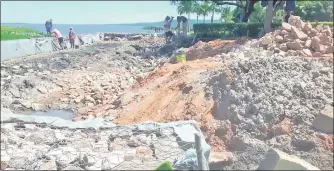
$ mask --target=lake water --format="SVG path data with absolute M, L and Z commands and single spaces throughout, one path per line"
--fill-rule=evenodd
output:
M 87 24 L 74 25 L 64 24 L 55 24 L 54 23 L 53 28 L 57 28 L 64 36 L 68 34 L 69 30 L 69 27 L 73 27 L 74 31 L 78 34 L 89 33 L 104 32 L 125 33 L 152 33 L 152 31 L 143 29 L 144 26 L 136 25 L 132 25 L 112 24 L 97 24 L 99 25 Z M 46 32 L 44 24 L 33 24 L 5 23 L 1 23 L 1 25 L 19 27 L 24 27 L 40 31 L 41 32 Z

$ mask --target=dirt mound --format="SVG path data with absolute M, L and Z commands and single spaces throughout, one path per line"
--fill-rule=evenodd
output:
M 214 105 L 209 89 L 211 76 L 215 69 L 222 67 L 221 63 L 204 60 L 200 61 L 192 61 L 184 63 L 172 64 L 166 64 L 135 85 L 124 97 L 134 97 L 129 100 L 122 98 L 121 103 L 123 109 L 116 112 L 117 116 L 114 122 L 121 125 L 125 125 L 130 124 L 147 121 L 164 122 L 168 122 L 182 120 L 197 120 L 208 139 L 211 143 L 217 145 L 212 147 L 220 150 L 224 150 L 224 144 L 217 138 L 211 137 L 215 130 L 215 127 L 212 121 L 212 116 L 211 111 Z
M 201 41 L 197 43 L 193 46 L 189 48 L 185 49 L 187 60 L 188 61 L 196 60 L 197 59 L 201 59 L 209 57 L 213 57 L 213 56 L 222 54 L 223 53 L 228 53 L 235 45 L 240 44 L 244 44 L 246 40 L 245 38 L 241 38 L 237 40 L 220 40 L 220 39 L 212 41 L 207 42 L 203 42 Z

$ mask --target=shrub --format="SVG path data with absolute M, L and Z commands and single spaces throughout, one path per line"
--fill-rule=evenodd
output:
M 332 22 L 311 22 L 309 23 L 313 26 L 311 27 L 316 27 L 317 25 L 321 25 L 321 24 L 325 26 L 326 25 L 332 28 L 333 28 L 334 23 Z
M 263 23 L 215 23 L 213 24 L 194 24 L 193 29 L 194 27 L 194 32 L 196 33 L 199 38 L 209 38 L 228 37 L 236 37 L 247 36 L 248 33 L 248 37 L 257 37 L 259 32 L 263 27 Z M 276 28 L 280 26 L 280 23 L 275 23 L 272 25 Z

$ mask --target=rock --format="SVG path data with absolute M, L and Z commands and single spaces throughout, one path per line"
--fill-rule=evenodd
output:
M 112 40 L 117 41 L 122 41 L 122 38 L 116 37 Z
M 301 50 L 302 48 L 301 44 L 299 42 L 295 41 L 293 42 L 287 42 L 286 45 L 288 49 L 295 50 Z
M 25 140 L 30 141 L 35 143 L 33 144 L 42 144 L 44 141 L 44 137 L 42 133 L 38 132 L 34 132 L 32 133 L 31 133 L 27 135 L 26 134 Z
M 45 86 L 41 85 L 38 85 L 37 84 L 36 89 L 43 94 L 46 94 L 48 91 Z
M 210 164 L 219 163 L 223 163 L 221 164 L 228 162 L 234 161 L 234 158 L 233 153 L 229 152 L 212 152 L 210 153 L 209 162 Z
M 311 41 L 311 45 L 312 49 L 316 52 L 320 52 L 320 41 L 319 37 L 315 36 L 317 37 L 313 37 Z
M 261 40 L 260 41 L 260 45 L 263 46 L 267 46 L 273 42 L 271 38 L 272 37 L 267 36 L 265 37 Z
M 12 87 L 8 89 L 10 90 L 9 91 L 14 97 L 19 98 L 21 97 L 21 92 L 17 89 L 19 88 L 14 87 L 16 88 Z
M 315 118 L 312 123 L 312 126 L 318 130 L 323 131 L 321 132 L 333 134 L 333 106 L 329 105 L 327 105 Z
M 275 36 L 275 41 L 278 43 L 283 43 L 284 41 L 283 37 L 279 35 Z
M 325 34 L 323 33 L 318 36 L 320 40 L 320 44 L 325 45 L 329 43 L 330 43 L 330 38 Z
M 323 25 L 321 23 L 320 25 L 318 25 L 314 28 L 319 32 L 321 32 L 323 29 Z
M 281 29 L 289 31 L 291 30 L 291 25 L 289 23 L 283 22 L 281 28 Z
M 68 166 L 61 170 L 86 170 L 82 168 L 81 167 L 69 165 L 70 166 Z
M 312 27 L 312 25 L 308 23 L 306 24 L 305 24 L 302 30 L 307 33 L 311 31 Z
M 40 164 L 39 170 L 57 170 L 57 166 L 55 161 L 51 160 L 51 161 L 46 162 L 41 165 Z
M 311 51 L 308 49 L 303 49 L 302 52 L 305 56 L 310 57 L 312 57 L 313 56 Z
M 130 137 L 130 139 L 128 141 L 128 146 L 131 147 L 137 147 L 141 145 L 140 141 L 137 141 L 139 140 L 135 137 L 134 136 Z
M 289 24 L 298 28 L 303 28 L 305 24 L 300 18 L 299 16 L 290 15 L 288 22 Z
M 281 48 L 279 49 L 285 52 L 289 51 L 288 50 L 287 46 L 285 45 L 287 44 L 281 44 L 279 48 Z
M 146 146 L 140 146 L 136 148 L 136 157 L 141 158 L 148 158 L 152 156 L 153 155 L 153 151 L 151 150 L 152 149 Z
M 313 42 L 309 39 L 310 40 L 306 40 L 305 45 L 306 48 L 310 48 L 311 46 L 311 42 Z
M 16 66 L 11 67 L 16 70 L 18 70 L 22 67 L 16 65 Z
M 319 52 L 315 52 L 315 54 L 314 52 L 312 56 L 315 57 L 321 57 L 322 54 Z
M 161 56 L 164 55 L 170 54 L 176 49 L 175 45 L 171 44 L 166 44 L 164 45 L 158 49 L 157 50 L 157 55 Z
M 139 40 L 143 38 L 143 36 L 141 35 L 136 35 L 132 36 L 130 36 L 129 35 L 128 40 Z
M 255 148 L 259 150 L 261 149 L 265 150 L 269 148 L 268 147 L 263 141 L 256 139 L 251 138 L 248 134 L 236 137 L 233 137 L 230 142 L 228 146 L 231 150 L 236 151 L 244 151 L 250 148 Z
M 289 34 L 289 32 L 285 30 L 281 30 L 280 35 L 284 36 Z
M 326 53 L 333 53 L 334 51 L 333 44 L 332 46 L 328 46 L 326 50 Z
M 288 134 L 291 132 L 291 128 L 292 124 L 290 120 L 291 119 L 285 118 L 282 122 L 277 125 L 274 125 L 271 130 L 273 136 L 277 136 L 281 135 Z
M 292 34 L 293 34 L 296 39 L 305 40 L 308 38 L 308 35 L 307 35 L 303 32 L 295 27 L 291 27 Z
M 262 160 L 257 170 L 320 170 L 320 169 L 301 159 L 295 156 L 291 156 L 286 153 L 281 151 L 277 149 L 272 149 L 267 152 L 267 153 L 264 160 Z
M 290 35 L 285 35 L 283 38 L 284 42 L 290 42 L 294 41 L 294 37 Z
M 325 26 L 322 32 L 326 34 L 327 36 L 332 37 L 333 37 L 332 31 L 331 30 L 329 26 Z

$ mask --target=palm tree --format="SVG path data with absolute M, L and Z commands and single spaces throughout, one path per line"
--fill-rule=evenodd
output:
M 187 0 L 189 1 L 183 1 L 171 0 L 171 4 L 173 5 L 177 5 L 177 8 L 178 14 L 182 15 L 183 14 L 187 14 L 188 16 L 189 21 L 190 19 L 190 15 L 193 11 L 193 8 L 195 1 Z
M 211 25 L 213 22 L 213 20 L 215 12 L 218 12 L 219 14 L 220 10 L 219 6 L 218 6 L 214 3 L 210 3 L 209 7 L 210 5 L 210 12 L 212 12 L 211 19 Z
M 197 2 L 195 2 L 193 6 L 192 11 L 194 13 L 196 13 L 197 17 L 196 15 L 197 25 L 198 23 L 198 19 L 201 14 L 201 7 L 199 3 Z
M 201 13 L 203 16 L 203 21 L 205 24 L 205 18 L 208 14 L 210 10 L 210 4 L 207 2 L 205 2 L 200 5 L 201 7 Z

